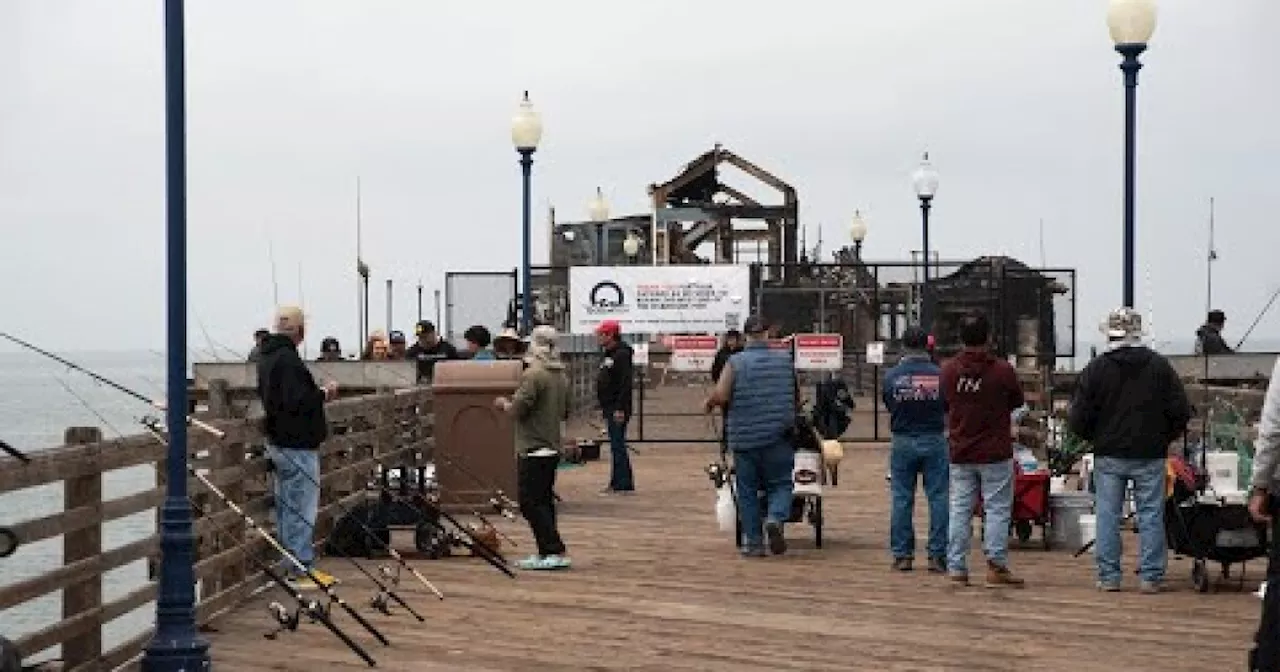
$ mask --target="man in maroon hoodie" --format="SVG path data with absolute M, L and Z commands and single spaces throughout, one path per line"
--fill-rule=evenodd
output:
M 1013 502 L 1014 474 L 1011 429 L 1011 412 L 1025 403 L 1021 387 L 1012 365 L 988 352 L 991 327 L 986 315 L 976 311 L 961 318 L 959 331 L 964 350 L 942 365 L 941 384 L 948 411 L 950 462 L 950 513 L 947 561 L 949 577 L 958 584 L 968 585 L 969 576 L 967 564 L 972 534 L 972 520 L 977 494 L 981 493 L 985 514 L 984 550 L 987 558 L 987 587 L 1022 587 L 1024 582 L 1009 571 L 1007 552 L 1011 510 Z

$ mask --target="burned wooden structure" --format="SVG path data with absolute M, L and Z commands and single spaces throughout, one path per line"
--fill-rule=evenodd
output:
M 786 268 L 796 263 L 800 255 L 798 240 L 798 200 L 795 188 L 756 164 L 717 144 L 687 164 L 674 178 L 648 187 L 653 212 L 616 218 L 601 222 L 559 222 L 551 221 L 551 267 L 590 265 L 741 263 L 744 244 L 752 243 L 767 249 L 766 257 L 771 268 Z M 721 166 L 732 166 L 779 194 L 780 203 L 767 204 L 721 179 Z M 624 242 L 629 236 L 639 242 L 635 254 L 628 255 Z M 697 252 L 707 242 L 714 242 L 714 251 L 705 257 Z M 763 222 L 763 227 L 751 221 Z
M 1008 257 L 983 257 L 967 262 L 936 262 L 930 265 L 931 280 L 922 288 L 920 264 L 904 262 L 864 263 L 851 248 L 846 248 L 835 253 L 836 263 L 797 263 L 793 273 L 766 273 L 762 267 L 753 273 L 753 306 L 785 332 L 811 332 L 842 333 L 848 353 L 864 352 L 867 342 L 884 341 L 890 353 L 896 350 L 904 329 L 913 322 L 921 300 L 932 305 L 933 329 L 940 354 L 951 354 L 960 349 L 959 319 L 972 310 L 983 310 L 992 322 L 994 349 L 1001 356 L 1015 355 L 1044 365 L 1074 355 L 1074 271 L 1063 269 L 1033 269 Z

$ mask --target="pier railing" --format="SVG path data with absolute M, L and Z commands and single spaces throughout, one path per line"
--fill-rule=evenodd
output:
M 0 588 L 0 612 L 61 592 L 61 618 L 56 622 L 18 637 L 6 626 L 0 632 L 14 639 L 25 661 L 60 645 L 63 670 L 111 670 L 138 658 L 153 632 L 131 633 L 120 642 L 104 642 L 103 626 L 155 600 L 160 535 L 153 524 L 146 533 L 109 548 L 104 547 L 104 523 L 157 509 L 163 500 L 165 446 L 152 435 L 105 438 L 97 427 L 76 427 L 66 431 L 66 445 L 32 453 L 30 464 L 0 457 L 0 496 L 37 487 L 51 490 L 40 497 L 54 498 L 53 489 L 61 485 L 63 505 L 58 512 L 21 519 L 9 525 L 21 541 L 17 554 L 0 560 L 0 572 L 24 559 L 22 546 L 61 538 L 63 563 L 22 573 L 27 577 Z M 430 389 L 417 388 L 333 402 L 326 408 L 333 436 L 320 447 L 322 488 L 316 538 L 324 539 L 340 512 L 365 495 L 366 480 L 379 463 L 410 462 L 413 454 L 430 450 L 433 421 Z M 202 624 L 244 600 L 269 582 L 253 558 L 279 563 L 261 538 L 247 533 L 244 523 L 192 477 L 188 485 L 193 498 L 198 551 L 195 573 L 198 584 L 197 621 Z M 194 429 L 190 434 L 190 462 L 264 527 L 271 527 L 270 469 L 256 418 L 210 421 L 227 434 L 221 441 Z M 103 498 L 104 475 L 136 467 L 155 468 L 151 487 L 119 497 Z M 107 574 L 141 560 L 149 562 L 151 578 L 111 600 L 104 600 L 103 584 Z

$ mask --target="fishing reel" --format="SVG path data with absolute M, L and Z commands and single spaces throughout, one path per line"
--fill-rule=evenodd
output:
M 385 591 L 378 591 L 370 601 L 370 607 L 375 610 L 383 614 L 388 616 L 392 615 L 390 610 L 389 601 L 389 594 Z
M 716 489 L 723 487 L 730 478 L 731 470 L 724 465 L 717 463 L 713 463 L 704 468 L 706 473 Z
M 515 520 L 516 518 L 514 511 L 519 507 L 500 490 L 496 490 L 488 501 L 494 512 L 509 520 Z
M 272 617 L 277 622 L 277 627 L 268 633 L 264 633 L 264 637 L 271 640 L 275 640 L 281 632 L 296 632 L 301 623 L 304 615 L 313 622 L 328 615 L 327 609 L 315 600 L 299 601 L 298 605 L 292 612 L 279 602 L 273 601 L 268 606 L 268 610 Z
M 393 568 L 386 565 L 381 565 L 378 569 L 379 574 L 383 576 L 391 586 L 397 587 L 400 586 L 402 565 L 397 565 Z
M 10 556 L 16 551 L 20 544 L 18 536 L 12 529 L 4 527 L 0 527 L 0 558 L 4 558 Z

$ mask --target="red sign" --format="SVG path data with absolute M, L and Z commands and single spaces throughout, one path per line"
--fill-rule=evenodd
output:
M 843 340 L 841 334 L 796 334 L 795 339 L 796 348 L 795 365 L 798 370 L 839 370 L 843 368 Z
M 718 338 L 713 336 L 670 336 L 672 350 L 671 369 L 676 371 L 709 372 L 720 344 Z

